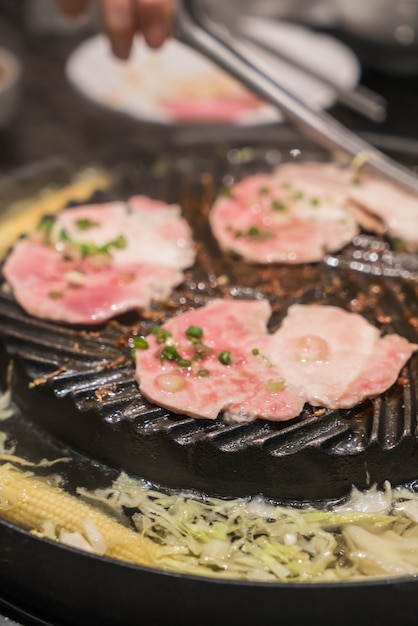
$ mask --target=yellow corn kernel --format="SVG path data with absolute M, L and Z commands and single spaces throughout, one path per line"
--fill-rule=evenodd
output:
M 85 529 L 83 522 L 88 521 L 94 525 L 103 538 L 106 546 L 105 556 L 142 565 L 156 565 L 158 560 L 158 546 L 148 539 L 121 524 L 116 520 L 56 487 L 52 487 L 29 472 L 24 472 L 8 463 L 0 464 L 0 517 L 33 532 L 41 532 L 47 523 L 53 523 L 57 537 L 60 531 L 77 532 L 85 537 Z

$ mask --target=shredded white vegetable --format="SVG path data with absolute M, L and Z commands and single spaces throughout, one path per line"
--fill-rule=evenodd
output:
M 161 546 L 162 556 L 161 563 L 166 567 L 184 573 L 233 579 L 269 582 L 304 582 L 349 580 L 418 574 L 418 494 L 407 488 L 394 488 L 387 482 L 381 491 L 375 486 L 364 492 L 354 488 L 346 502 L 330 510 L 311 507 L 281 506 L 270 502 L 260 496 L 250 498 L 222 499 L 207 497 L 201 498 L 192 493 L 167 494 L 153 488 L 145 481 L 134 479 L 122 473 L 111 488 L 90 493 L 80 491 L 85 496 L 120 510 L 134 511 L 132 521 L 138 531 Z
M 11 406 L 11 392 L 8 390 L 0 394 L 0 421 L 8 419 L 13 416 L 13 410 Z

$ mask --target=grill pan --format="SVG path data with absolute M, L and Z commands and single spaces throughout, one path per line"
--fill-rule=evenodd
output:
M 176 415 L 141 398 L 134 376 L 134 365 L 129 353 L 128 340 L 130 326 L 113 326 L 96 331 L 91 335 L 31 319 L 7 296 L 1 296 L 0 301 L 0 322 L 7 353 L 13 356 L 12 388 L 14 400 L 25 415 L 61 441 L 91 458 L 164 486 L 198 490 L 216 495 L 236 497 L 260 493 L 280 501 L 319 500 L 337 498 L 348 494 L 353 484 L 362 489 L 389 479 L 396 485 L 414 479 L 416 472 L 416 403 L 418 379 L 417 362 L 414 358 L 405 371 L 406 385 L 394 387 L 374 401 L 368 401 L 351 410 L 329 410 L 318 415 L 310 408 L 306 408 L 301 416 L 288 422 L 276 423 L 260 420 L 239 424 L 225 424 L 220 416 L 215 422 Z M 401 334 L 413 336 L 411 328 L 404 319 L 402 307 L 395 298 L 408 293 L 407 284 L 399 293 L 389 279 L 371 305 L 385 319 L 395 319 L 395 327 Z M 339 290 L 347 284 L 354 294 L 369 294 L 377 281 L 355 275 L 352 281 L 331 276 L 331 283 Z M 320 276 L 321 284 L 316 287 L 317 298 L 307 297 L 305 301 L 319 301 L 319 295 L 329 284 Z M 125 337 L 125 355 L 121 361 L 120 337 Z M 189 298 L 186 303 L 203 302 L 201 293 L 198 298 Z M 45 381 L 31 386 L 37 380 Z
M 393 484 L 416 483 L 417 358 L 413 358 L 403 374 L 404 385 L 395 385 L 379 398 L 348 411 L 326 411 L 322 416 L 307 407 L 299 418 L 280 424 L 258 420 L 249 424 L 227 425 L 220 418 L 214 422 L 175 415 L 142 399 L 137 388 L 127 339 L 139 323 L 145 330 L 168 315 L 216 296 L 248 298 L 261 293 L 269 298 L 273 306 L 271 329 L 277 328 L 288 307 L 295 302 L 324 302 L 360 312 L 385 332 L 397 332 L 416 342 L 417 286 L 413 281 L 377 277 L 321 264 L 292 267 L 275 266 L 257 269 L 219 252 L 205 220 L 211 201 L 224 183 L 278 163 L 287 149 L 227 147 L 190 154 L 185 151 L 159 159 L 135 152 L 113 161 L 114 184 L 108 192 L 92 197 L 91 201 L 107 201 L 141 192 L 169 202 L 180 202 L 191 224 L 198 247 L 198 262 L 167 306 L 154 306 L 145 320 L 130 314 L 90 332 L 30 318 L 5 290 L 0 295 L 1 356 L 13 363 L 11 383 L 16 411 L 5 427 L 19 454 L 35 460 L 50 456 L 70 455 L 73 461 L 61 469 L 69 490 L 80 485 L 92 488 L 110 481 L 121 468 L 170 490 L 191 489 L 221 496 L 237 496 L 261 493 L 282 503 L 336 501 L 348 495 L 352 485 L 363 488 L 389 480 Z M 87 554 L 37 538 L 5 522 L 0 522 L 0 577 L 4 599 L 13 613 L 13 606 L 26 607 L 35 623 L 83 624 L 135 624 L 140 617 L 148 624 L 184 623 L 197 619 L 205 624 L 233 617 L 248 625 L 261 615 L 267 624 L 277 623 L 278 614 L 288 624 L 301 624 L 308 619 L 319 619 L 326 624 L 349 624 L 357 616 L 362 605 L 374 598 L 373 611 L 366 617 L 371 624 L 415 624 L 418 613 L 415 578 L 332 584 L 260 584 L 191 577 L 123 564 Z M 303 149 L 303 158 L 326 158 L 324 154 L 311 148 Z M 156 606 L 151 598 L 160 593 L 165 599 Z M 28 383 L 40 379 L 46 381 L 29 388 Z M 228 285 L 216 279 L 228 275 Z M 336 606 L 345 607 L 336 614 Z

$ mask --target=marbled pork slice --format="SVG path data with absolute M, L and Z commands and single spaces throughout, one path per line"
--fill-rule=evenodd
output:
M 327 162 L 304 162 L 296 163 L 288 162 L 278 166 L 275 172 L 275 176 L 284 183 L 300 189 L 313 195 L 321 192 L 340 199 L 345 207 L 353 212 L 353 216 L 363 228 L 381 233 L 385 233 L 390 239 L 400 239 L 408 250 L 413 251 L 418 251 L 418 197 L 406 191 L 392 182 L 363 173 L 349 167 L 343 167 Z M 377 221 L 370 218 L 379 218 Z
M 136 376 L 141 393 L 151 401 L 174 412 L 198 418 L 215 419 L 222 411 L 228 421 L 249 421 L 262 417 L 272 420 L 286 420 L 300 413 L 304 404 L 304 396 L 298 385 L 284 385 L 282 367 L 272 365 L 264 356 L 270 337 L 266 325 L 272 312 L 267 301 L 215 300 L 205 306 L 170 319 L 163 327 L 163 332 L 171 334 L 161 344 L 161 332 L 147 336 L 148 348 L 136 350 Z M 188 339 L 187 331 L 190 327 L 202 329 L 202 336 L 199 342 Z M 180 358 L 168 359 L 172 348 L 176 350 Z
M 383 224 L 383 230 L 389 238 L 401 240 L 407 249 L 412 252 L 418 251 L 418 197 L 387 181 L 368 177 L 361 177 L 359 185 L 352 185 L 349 190 L 348 201 L 366 212 L 365 217 L 369 214 L 378 218 Z
M 330 200 L 344 202 L 347 194 L 347 190 L 357 181 L 357 175 L 356 171 L 346 166 L 343 166 L 333 162 L 309 161 L 290 161 L 279 164 L 273 173 L 279 182 L 296 192 L 302 192 L 309 195 L 324 197 Z
M 119 202 L 80 206 L 61 212 L 54 223 L 53 236 L 59 242 L 60 233 L 64 230 L 72 240 L 81 243 L 86 241 L 101 246 L 106 244 L 122 234 L 126 241 L 126 246 L 111 249 L 114 265 L 122 265 L 126 263 L 139 262 L 162 265 L 173 268 L 184 269 L 191 266 L 195 259 L 195 251 L 190 226 L 182 216 L 180 205 L 171 205 L 143 196 L 132 196 L 127 203 Z
M 400 371 L 416 349 L 417 345 L 396 334 L 381 336 L 380 331 L 359 314 L 349 312 L 333 305 L 291 305 L 279 329 L 272 335 L 267 355 L 273 363 L 279 360 L 287 382 L 292 385 L 297 384 L 304 388 L 307 402 L 314 406 L 319 406 L 333 409 L 342 408 L 350 408 L 369 398 L 375 397 L 387 390 L 397 380 Z
M 177 269 L 156 264 L 132 263 L 117 266 L 111 265 L 98 269 L 93 266 L 86 260 L 74 261 L 66 259 L 52 247 L 22 239 L 14 247 L 3 269 L 4 276 L 13 289 L 16 300 L 28 313 L 36 317 L 74 324 L 96 324 L 130 310 L 146 308 L 152 299 L 163 300 L 169 296 L 173 288 L 183 280 L 183 273 Z
M 219 196 L 215 202 L 209 215 L 210 224 L 214 235 L 223 250 L 235 253 L 247 261 L 260 264 L 281 263 L 299 264 L 321 261 L 326 253 L 338 251 L 350 242 L 360 229 L 354 217 L 344 206 L 344 195 L 340 186 L 333 183 L 328 189 L 324 183 L 316 185 L 312 182 L 303 184 L 304 176 L 303 166 L 299 165 L 300 171 L 279 175 L 279 168 L 272 174 L 256 174 L 248 177 L 232 187 L 228 196 Z
M 165 300 L 184 279 L 183 269 L 192 265 L 195 258 L 195 249 L 190 228 L 177 205 L 170 205 L 142 196 L 135 196 L 127 204 L 119 202 L 82 206 L 62 211 L 51 223 L 47 220 L 35 233 L 17 242 L 4 264 L 3 273 L 20 305 L 32 315 L 53 320 L 81 324 L 93 324 L 104 321 L 124 312 L 148 307 L 152 300 Z

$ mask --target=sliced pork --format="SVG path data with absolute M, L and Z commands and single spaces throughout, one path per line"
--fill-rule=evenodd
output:
M 83 259 L 76 262 L 65 258 L 53 248 L 37 243 L 33 243 L 25 239 L 17 243 L 4 268 L 4 274 L 8 282 L 12 285 L 15 298 L 28 313 L 37 317 L 74 324 L 89 324 L 99 323 L 130 310 L 147 308 L 152 300 L 163 300 L 169 296 L 173 288 L 183 280 L 183 273 L 177 269 L 158 264 L 136 263 L 127 263 L 123 265 L 112 265 L 96 268 L 87 260 Z
M 335 199 L 339 198 L 345 208 L 349 210 L 359 225 L 366 230 L 386 235 L 393 240 L 401 240 L 406 248 L 412 251 L 418 251 L 418 197 L 406 191 L 392 182 L 361 172 L 349 167 L 342 167 L 332 163 L 324 162 L 282 163 L 276 170 L 275 174 L 284 184 L 289 183 L 293 185 L 295 181 L 303 191 L 313 194 L 322 192 Z
M 386 235 L 393 240 L 401 240 L 406 249 L 414 252 L 418 250 L 418 198 L 390 182 L 334 163 L 305 161 L 280 164 L 271 174 L 257 174 L 248 177 L 233 186 L 228 197 L 220 196 L 215 202 L 209 217 L 212 230 L 221 248 L 226 251 L 235 253 L 247 261 L 261 264 L 318 262 L 327 253 L 337 252 L 350 242 L 360 229 Z
M 258 174 L 250 176 L 233 186 L 229 197 L 221 196 L 215 201 L 209 216 L 210 224 L 214 235 L 223 250 L 235 253 L 247 261 L 261 264 L 280 263 L 290 263 L 295 264 L 321 261 L 326 253 L 338 251 L 350 242 L 360 229 L 354 217 L 344 206 L 343 184 L 347 176 L 334 167 L 326 170 L 330 175 L 330 181 L 327 185 L 327 177 L 321 169 L 311 164 L 299 164 L 282 171 L 278 168 L 273 174 Z M 314 179 L 317 173 L 321 175 L 319 180 Z M 308 175 L 305 180 L 305 169 Z
M 195 252 L 190 229 L 176 205 L 171 206 L 142 196 L 131 198 L 128 204 L 120 202 L 85 206 L 65 210 L 53 221 L 45 220 L 37 232 L 17 242 L 4 264 L 3 273 L 20 305 L 29 313 L 38 317 L 75 324 L 96 324 L 129 310 L 147 308 L 153 300 L 164 300 L 184 278 L 183 269 L 194 263 Z
M 343 167 L 329 162 L 290 162 L 284 163 L 277 167 L 274 174 L 281 181 L 292 185 L 296 182 L 302 190 L 313 194 L 321 191 L 331 197 L 339 199 L 352 210 L 352 203 L 356 204 L 378 218 L 386 227 L 387 234 L 392 238 L 398 238 L 406 241 L 418 242 L 418 197 L 406 191 L 392 182 L 347 166 Z
M 141 393 L 155 403 L 176 412 L 194 417 L 214 419 L 223 411 L 231 421 L 250 420 L 261 417 L 277 420 L 289 419 L 300 413 L 304 404 L 304 391 L 297 386 L 284 385 L 284 372 L 280 365 L 274 366 L 264 357 L 270 339 L 266 325 L 272 312 L 267 301 L 245 301 L 215 300 L 206 306 L 170 319 L 157 333 L 145 337 L 149 348 L 136 350 L 136 373 Z M 175 351 L 180 356 L 173 358 L 168 356 Z M 195 329 L 195 337 L 187 331 Z
M 359 314 L 347 312 L 337 306 L 311 305 L 294 305 L 290 307 L 280 328 L 272 335 L 267 354 L 273 363 L 279 358 L 289 384 L 302 384 L 306 395 L 306 401 L 312 405 L 336 409 L 353 407 L 367 398 L 374 397 L 382 393 L 396 381 L 401 369 L 418 346 L 395 334 L 390 334 L 382 337 L 380 331 Z
M 377 217 L 379 221 L 372 229 L 377 231 L 385 232 L 389 238 L 401 240 L 406 248 L 412 252 L 418 251 L 418 197 L 413 195 L 386 181 L 365 177 L 360 184 L 350 187 L 348 201 L 353 204 L 354 210 L 359 209 L 364 213 L 357 213 L 357 219 L 367 228 L 370 216 Z
M 195 253 L 190 226 L 181 215 L 181 208 L 177 205 L 169 205 L 142 195 L 129 198 L 128 203 L 118 202 L 77 207 L 61 212 L 54 222 L 52 236 L 57 248 L 62 250 L 68 247 L 68 239 L 79 245 L 92 244 L 100 247 L 116 241 L 122 235 L 127 245 L 111 246 L 112 260 L 113 265 L 137 262 L 151 263 L 179 269 L 190 267 L 194 263 Z M 64 231 L 68 237 L 61 237 Z
M 345 166 L 341 166 L 335 163 L 331 162 L 310 161 L 298 162 L 288 161 L 280 164 L 275 170 L 274 175 L 283 185 L 288 186 L 293 189 L 301 191 L 308 195 L 328 198 L 328 200 L 340 201 L 344 202 L 347 191 L 351 186 L 356 184 L 357 179 L 356 172 Z
M 206 306 L 173 318 L 146 338 L 142 347 L 136 351 L 136 376 L 142 394 L 153 402 L 175 412 L 199 418 L 215 419 L 222 411 L 228 421 L 250 421 L 257 418 L 280 421 L 298 417 L 306 403 L 331 408 L 349 408 L 382 393 L 395 382 L 401 369 L 418 346 L 395 334 L 381 338 L 379 331 L 358 314 L 347 312 L 337 307 L 320 305 L 292 305 L 280 328 L 273 334 L 268 333 L 267 326 L 271 311 L 267 301 L 214 300 Z M 191 329 L 200 336 L 190 335 Z

